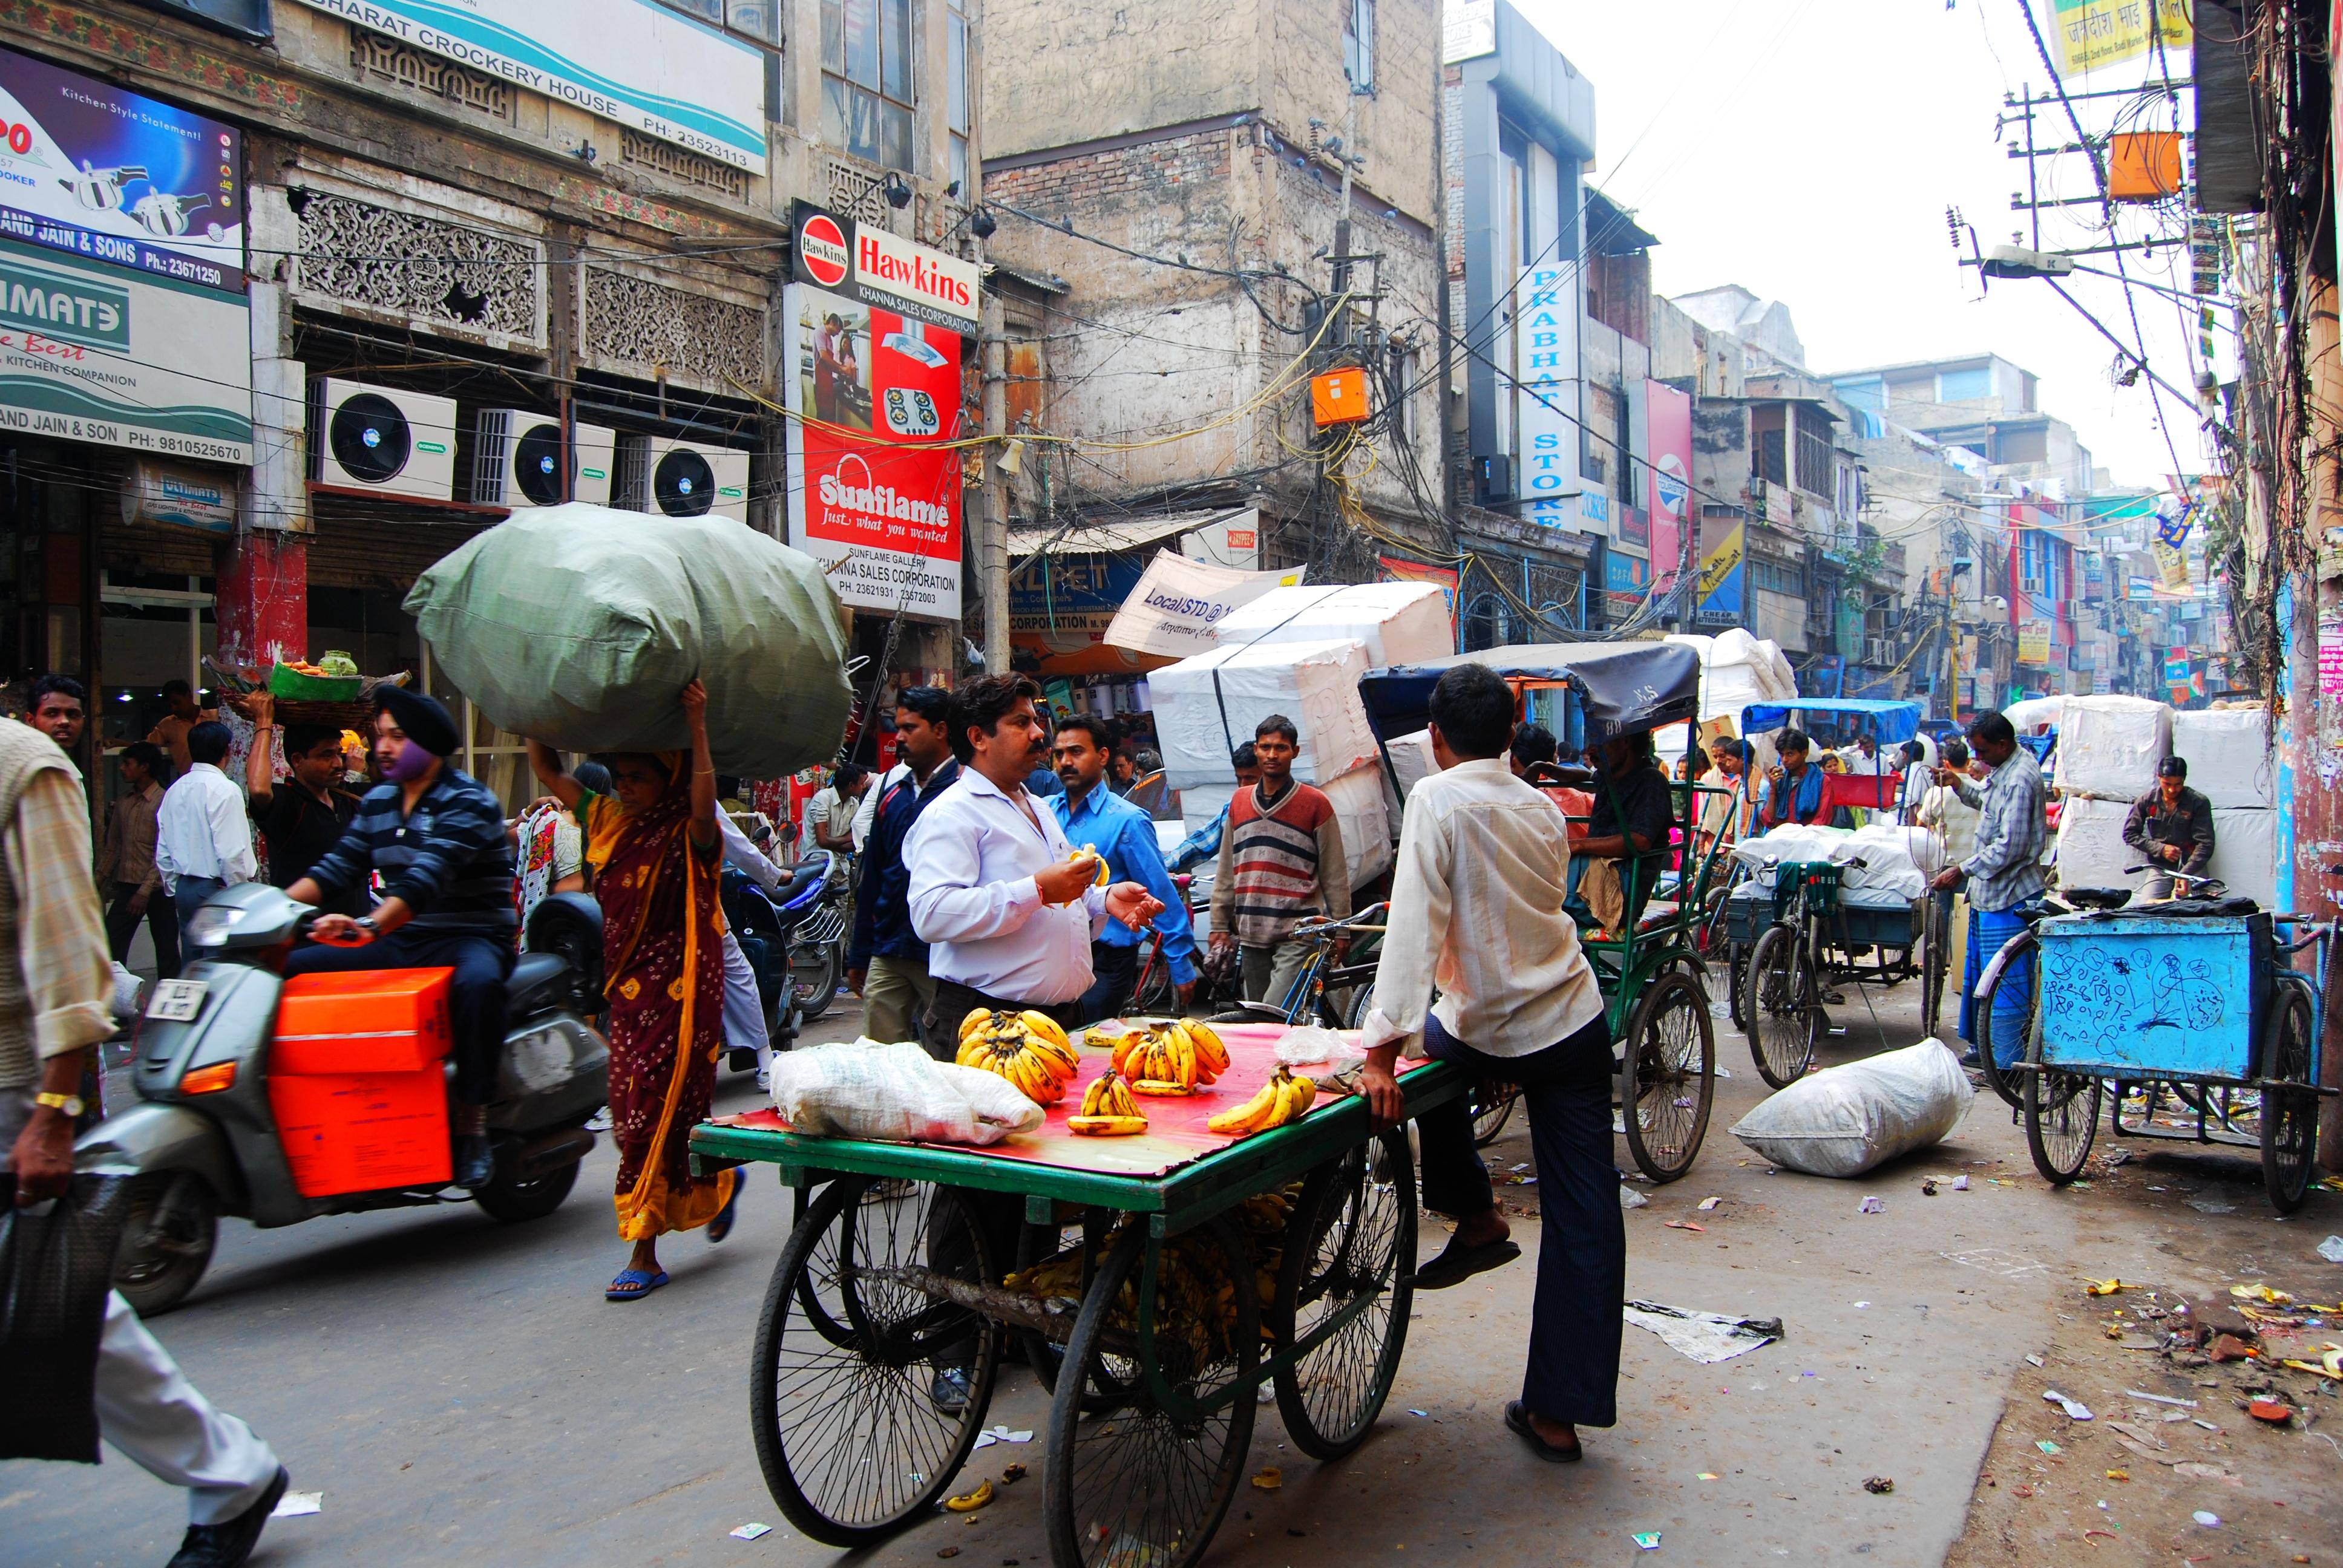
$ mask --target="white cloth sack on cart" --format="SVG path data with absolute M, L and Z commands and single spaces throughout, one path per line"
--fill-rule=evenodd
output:
M 1766 1099 L 1731 1128 L 1733 1134 L 1761 1157 L 1787 1169 L 1825 1177 L 1852 1178 L 1899 1155 L 1933 1146 L 1949 1136 L 1966 1116 L 1976 1094 L 1952 1050 L 1932 1038 L 1913 1046 L 1814 1073 Z
M 1855 830 L 1787 823 L 1761 835 L 1733 843 L 1732 852 L 1755 871 L 1771 861 L 1790 862 L 1825 860 L 1843 864 L 1859 858 L 1866 863 L 1862 869 L 1850 868 L 1842 878 L 1843 890 L 1865 892 L 1866 904 L 1884 897 L 1909 900 L 1924 894 L 1939 856 L 1932 835 L 1925 829 L 1878 824 Z
M 882 1043 L 865 1038 L 850 1044 L 832 1043 L 781 1053 L 773 1060 L 770 1088 L 776 1107 L 795 1131 L 874 1141 L 989 1145 L 1042 1125 L 1046 1112 L 1012 1085 L 992 1072 L 936 1061 L 916 1042 Z

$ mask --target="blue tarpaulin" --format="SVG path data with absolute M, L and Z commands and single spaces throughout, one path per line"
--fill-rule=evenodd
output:
M 1883 747 L 1910 740 L 1917 734 L 1923 711 L 1921 703 L 1901 700 L 1815 698 L 1751 705 L 1743 709 L 1742 723 L 1745 737 L 1780 729 L 1796 717 L 1810 714 L 1833 718 L 1845 739 L 1858 733 L 1871 733 Z

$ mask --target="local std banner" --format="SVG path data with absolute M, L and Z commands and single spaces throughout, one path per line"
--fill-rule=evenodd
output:
M 1301 585 L 1305 572 L 1300 568 L 1286 572 L 1248 572 L 1187 559 L 1169 550 L 1161 550 L 1146 568 L 1102 638 L 1110 646 L 1180 659 L 1214 649 L 1212 628 L 1231 612 L 1277 588 Z

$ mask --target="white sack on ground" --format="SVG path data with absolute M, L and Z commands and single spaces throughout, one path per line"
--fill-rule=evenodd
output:
M 2122 841 L 2121 831 L 2130 809 L 2127 802 L 2070 796 L 2061 804 L 2056 863 L 2058 883 L 2063 890 L 2128 888 L 2137 890 L 2147 879 L 2147 872 L 2129 873 L 2127 868 L 2145 864 L 2143 855 Z
M 2065 698 L 2060 712 L 2055 781 L 2060 789 L 2131 801 L 2155 787 L 2157 765 L 2172 751 L 2172 709 L 2166 704 L 2135 697 L 2108 695 Z
M 865 1038 L 851 1044 L 832 1043 L 781 1053 L 774 1058 L 770 1085 L 776 1107 L 795 1131 L 809 1134 L 890 1141 L 920 1141 L 986 1146 L 1041 1125 L 1046 1112 L 996 1073 L 935 1061 L 915 1042 L 881 1043 Z
M 2254 899 L 2266 910 L 2275 909 L 2277 894 L 2275 870 L 2277 815 L 2273 809 L 2227 808 L 2216 806 L 2214 812 L 2216 845 L 2208 873 L 2226 883 L 2228 894 Z
M 1357 688 L 1368 667 L 1363 645 L 1353 638 L 1214 649 L 1151 672 L 1149 681 L 1157 729 L 1171 786 L 1183 792 L 1197 785 L 1234 782 L 1230 755 L 1236 746 L 1253 739 L 1259 721 L 1276 713 L 1292 719 L 1299 733 L 1299 753 L 1292 770 L 1296 779 L 1320 785 L 1380 756 Z
M 1230 612 L 1212 627 L 1213 640 L 1221 647 L 1352 639 L 1364 646 L 1368 668 L 1423 663 L 1456 653 L 1446 595 L 1437 584 L 1392 582 L 1345 586 L 1305 586 L 1275 589 Z
M 2187 785 L 2205 794 L 2215 808 L 2271 808 L 2275 801 L 2274 774 L 2267 740 L 2267 718 L 2259 709 L 2176 711 L 2172 719 L 2172 753 L 2188 762 Z
M 1970 1108 L 1975 1092 L 1953 1052 L 1930 1038 L 1910 1047 L 1814 1073 L 1764 1101 L 1730 1130 L 1752 1151 L 1777 1165 L 1805 1173 L 1837 1178 L 1855 1177 L 1895 1157 L 1939 1143 L 1957 1128 Z

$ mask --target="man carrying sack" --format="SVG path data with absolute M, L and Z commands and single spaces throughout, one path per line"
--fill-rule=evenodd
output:
M 91 880 L 86 803 L 63 750 L 28 726 L 0 725 L 0 1187 L 13 1187 L 16 1205 L 25 1208 L 65 1196 L 74 1171 L 74 1133 L 85 1055 L 111 1031 L 112 977 L 102 917 Z M 272 1451 L 243 1422 L 215 1408 L 190 1383 L 118 1292 L 107 1292 L 91 1390 L 98 1430 L 107 1442 L 162 1481 L 188 1490 L 190 1525 L 168 1568 L 234 1568 L 248 1556 L 289 1480 Z M 0 1383 L 0 1423 L 62 1422 L 68 1412 L 34 1409 Z M 28 1452 L 12 1432 L 2 1452 Z

